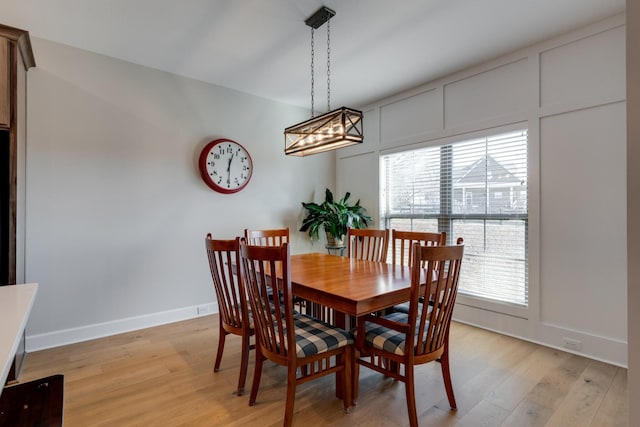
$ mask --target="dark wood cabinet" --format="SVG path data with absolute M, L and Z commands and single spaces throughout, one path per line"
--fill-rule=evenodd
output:
M 27 84 L 26 73 L 35 63 L 28 32 L 23 30 L 0 24 L 0 285 L 13 284 L 24 281 L 23 273 L 18 274 L 17 262 L 24 254 L 17 254 L 17 247 L 21 245 L 24 239 L 18 236 L 19 222 L 24 216 L 24 211 L 19 205 L 24 199 L 24 187 L 22 182 L 18 182 L 20 165 L 25 163 L 24 155 L 26 144 L 26 92 Z M 13 380 L 17 379 L 22 366 L 24 345 L 23 338 L 9 378 Z
M 18 239 L 21 244 L 24 238 L 17 235 L 20 229 L 19 223 L 25 215 L 19 204 L 24 202 L 24 189 L 22 182 L 18 182 L 20 165 L 25 163 L 24 156 L 26 144 L 26 97 L 27 81 L 26 74 L 29 68 L 36 66 L 28 32 L 23 30 L 0 24 L 0 142 L 3 146 L 0 151 L 0 211 L 0 284 L 13 284 L 24 279 L 18 271 L 17 266 L 18 259 L 22 259 L 23 255 L 17 253 Z
M 30 426 L 47 427 L 58 427 L 63 425 L 63 399 L 64 379 L 63 375 L 55 375 L 29 382 L 5 387 L 0 396 L 0 427 Z
M 5 127 L 8 129 L 10 125 L 10 75 L 9 46 L 9 40 L 2 38 L 4 39 L 0 39 L 0 126 Z

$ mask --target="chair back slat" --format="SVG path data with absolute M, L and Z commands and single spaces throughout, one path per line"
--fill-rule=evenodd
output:
M 382 230 L 372 229 L 355 229 L 349 228 L 347 234 L 347 239 L 348 257 L 358 259 L 380 262 L 385 262 L 388 248 L 389 236 L 389 229 Z
M 413 254 L 412 251 L 413 243 L 417 242 L 424 246 L 442 246 L 446 245 L 447 232 L 429 232 L 403 231 L 391 229 L 391 242 L 392 264 L 402 265 L 406 265 L 410 266 Z
M 454 246 L 422 246 L 418 243 L 413 243 L 413 249 L 411 294 L 409 313 L 410 330 L 417 330 L 416 341 L 408 340 L 407 345 L 416 347 L 412 350 L 416 356 L 432 353 L 442 348 L 447 340 L 449 329 L 458 288 L 458 284 L 464 248 L 462 244 Z M 425 304 L 418 304 L 422 296 Z M 422 282 L 428 285 L 420 287 Z
M 293 308 L 291 284 L 289 273 L 290 268 L 289 247 L 287 242 L 280 246 L 258 246 L 245 244 L 244 239 L 240 246 L 241 262 L 244 280 L 253 315 L 254 325 L 261 350 L 265 355 L 269 354 L 275 357 L 286 358 L 290 347 L 295 355 L 295 339 L 293 323 Z
M 206 235 L 205 244 L 212 278 L 220 315 L 220 321 L 227 327 L 238 329 L 242 328 L 244 320 L 248 318 L 245 290 L 242 282 L 242 278 L 238 275 L 234 274 L 233 267 L 240 264 L 239 250 L 240 238 L 232 240 L 213 240 L 210 233 Z
M 276 246 L 280 247 L 283 243 L 290 243 L 290 236 L 288 228 L 284 228 L 280 229 L 254 230 L 245 229 L 245 238 L 248 245 L 263 246 Z

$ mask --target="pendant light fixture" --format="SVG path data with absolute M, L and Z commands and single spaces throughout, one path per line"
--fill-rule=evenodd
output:
M 305 156 L 345 147 L 363 142 L 363 116 L 361 111 L 346 107 L 342 107 L 331 111 L 330 96 L 330 20 L 336 13 L 331 9 L 323 6 L 305 21 L 306 26 L 311 27 L 311 118 L 305 121 L 289 127 L 285 129 L 285 155 Z M 327 113 L 315 117 L 314 110 L 314 30 L 320 27 L 327 22 Z

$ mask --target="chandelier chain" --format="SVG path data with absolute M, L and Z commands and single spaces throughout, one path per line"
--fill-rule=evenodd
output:
M 315 28 L 311 27 L 311 118 L 315 117 L 314 110 L 314 29 Z
M 327 22 L 327 112 L 331 111 L 330 98 L 330 19 L 328 19 Z

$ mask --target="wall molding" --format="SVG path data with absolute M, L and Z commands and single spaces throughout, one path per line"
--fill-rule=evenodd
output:
M 27 353 L 76 343 L 143 329 L 191 319 L 213 314 L 218 312 L 218 306 L 214 303 L 203 304 L 127 318 L 106 322 L 55 331 L 41 334 L 27 335 L 25 340 Z

